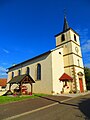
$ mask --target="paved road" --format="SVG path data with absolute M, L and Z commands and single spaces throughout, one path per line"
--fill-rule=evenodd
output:
M 24 110 L 25 108 L 25 111 L 21 109 L 22 110 L 17 110 L 21 112 L 17 114 L 14 114 L 18 112 L 14 111 L 11 111 L 11 113 L 13 112 L 15 113 L 9 116 L 13 116 L 13 117 L 5 116 L 0 119 L 5 118 L 7 118 L 7 119 L 5 120 L 11 120 L 11 117 L 14 120 L 90 120 L 90 95 L 86 95 L 81 97 L 76 98 L 69 100 L 71 99 L 64 97 L 65 98 L 58 96 L 60 97 L 40 98 L 33 100 L 36 102 L 36 106 L 40 105 L 40 106 L 35 108 L 35 107 L 34 105 L 32 110 L 28 109 L 26 110 L 26 107 L 28 108 L 27 106 L 23 108 Z M 69 99 L 68 101 L 66 101 L 64 100 Z M 17 108 L 18 108 L 18 106 L 14 107 Z M 31 103 L 27 103 L 28 105 Z M 1 118 L 1 114 L 0 112 L 0 116 Z M 8 114 L 10 113 L 8 112 L 7 112 Z M 62 102 L 59 101 L 64 101 Z M 19 104 L 21 104 L 20 102 Z M 9 117 L 8 119 L 7 117 Z M 32 108 L 32 105 L 31 106 Z M 29 107 L 30 109 L 30 106 Z M 44 107 L 45 106 L 47 107 Z
M 50 105 L 59 101 L 60 101 L 70 98 L 68 97 L 60 96 L 62 97 L 58 96 L 46 96 L 48 97 L 43 97 L 32 99 L 30 99 L 22 101 L 12 103 L 1 105 L 0 106 L 0 120 L 13 116 L 27 112 L 32 110 L 36 110 L 37 109 L 45 106 Z

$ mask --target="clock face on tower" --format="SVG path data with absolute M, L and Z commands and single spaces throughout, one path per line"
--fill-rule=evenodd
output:
M 78 51 L 78 47 L 75 47 L 75 50 L 78 54 L 79 49 Z

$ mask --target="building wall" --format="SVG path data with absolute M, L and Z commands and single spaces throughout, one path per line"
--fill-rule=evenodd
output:
M 14 72 L 14 76 L 17 76 L 18 74 L 18 70 L 21 70 L 21 74 L 26 74 L 26 68 L 29 67 L 30 69 L 30 75 L 35 81 L 35 83 L 33 85 L 33 92 L 36 93 L 44 93 L 51 94 L 52 88 L 52 76 L 51 65 L 52 67 L 51 58 L 51 54 L 46 54 L 48 55 L 43 55 L 43 56 L 33 60 L 27 62 L 21 65 L 15 67 L 11 69 L 8 73 L 8 81 L 11 80 L 12 72 Z M 38 63 L 41 64 L 41 80 L 37 80 L 36 77 L 36 68 Z M 13 89 L 17 86 L 15 85 L 13 85 L 12 88 Z
M 66 42 L 70 40 L 71 40 L 70 31 L 66 31 L 68 32 L 63 33 L 65 36 L 65 41 L 62 42 L 61 38 L 62 34 L 61 34 L 56 37 L 56 46 L 58 46 L 65 43 Z
M 70 37 L 70 41 L 71 39 L 73 41 L 78 44 L 79 46 L 80 44 L 79 35 L 77 35 L 71 28 L 70 31 L 70 35 L 69 33 Z M 74 38 L 74 34 L 76 37 L 76 42 L 75 41 Z
M 77 90 L 78 91 L 80 91 L 80 87 L 79 78 L 82 78 L 83 86 L 84 91 L 86 91 L 86 84 L 85 80 L 84 69 L 83 69 L 76 67 L 75 66 L 76 78 Z M 81 72 L 83 73 L 83 76 L 79 76 L 78 73 Z
M 0 86 L 0 90 L 2 90 L 2 86 Z
M 64 69 L 63 56 L 63 48 L 59 48 L 55 50 L 52 52 L 52 73 L 53 77 L 52 75 L 53 79 L 52 77 L 53 83 L 53 91 L 51 91 L 55 94 L 60 94 L 61 90 L 62 92 L 63 82 L 58 79 L 62 76 L 63 72 L 64 74 Z
M 42 77 L 41 75 L 41 80 L 36 80 L 34 86 L 34 92 L 36 93 L 40 93 L 51 94 L 52 90 L 52 76 L 51 65 L 52 67 L 51 59 L 51 55 L 50 53 L 47 57 L 47 58 L 40 62 L 41 64 L 41 71 Z M 33 71 L 32 71 L 33 73 L 35 72 Z
M 74 66 L 70 67 L 65 68 L 65 73 L 69 74 L 73 79 L 73 83 L 72 87 L 74 91 L 75 89 L 75 83 L 77 87 L 77 92 L 80 92 L 80 87 L 79 78 L 82 78 L 83 84 L 83 88 L 85 92 L 86 90 L 86 84 L 85 80 L 84 69 L 82 68 L 77 67 Z M 83 76 L 79 76 L 78 74 L 79 72 L 83 73 Z M 74 83 L 74 81 L 75 81 L 75 82 Z
M 79 72 L 83 73 L 82 80 L 83 78 L 83 84 L 84 92 L 86 89 L 85 79 L 83 67 L 83 63 L 80 46 L 79 37 L 72 29 L 69 30 L 63 33 L 65 36 L 65 41 L 62 42 L 61 39 L 62 34 L 58 35 L 56 38 L 56 48 L 52 50 L 52 52 L 48 54 L 44 54 L 44 55 L 32 60 L 28 61 L 13 68 L 9 70 L 8 75 L 8 81 L 11 80 L 12 76 L 12 72 L 14 72 L 14 76 L 17 76 L 18 74 L 18 70 L 21 70 L 21 74 L 25 74 L 26 72 L 26 68 L 29 67 L 30 69 L 30 75 L 35 81 L 35 83 L 33 85 L 33 92 L 35 93 L 56 94 L 60 93 L 62 90 L 63 86 L 63 82 L 61 81 L 59 81 L 59 79 L 62 75 L 64 72 L 71 76 L 73 79 L 73 90 L 76 86 L 77 91 L 80 91 L 79 77 L 78 74 Z M 37 80 L 36 77 L 37 73 L 36 72 L 37 65 L 38 63 L 41 64 L 41 80 Z M 12 89 L 17 86 L 13 85 L 12 87 Z M 74 35 L 76 36 L 76 40 L 75 42 Z M 68 83 L 70 84 L 72 83 Z M 72 85 L 68 85 L 70 86 Z M 29 87 L 28 89 L 30 89 Z M 67 93 L 67 90 L 66 91 Z
M 84 92 L 86 89 L 85 79 L 83 62 L 81 51 L 80 43 L 79 39 L 79 35 L 75 33 L 72 29 L 69 29 L 69 30 L 61 34 L 57 36 L 56 37 L 56 46 L 64 47 L 63 48 L 63 55 L 64 65 L 64 69 L 65 73 L 66 73 L 71 76 L 74 80 L 72 81 L 75 81 L 71 84 L 73 84 L 73 89 L 75 89 L 76 87 L 77 91 L 80 91 L 79 78 L 81 76 L 78 76 L 78 72 L 82 72 L 83 73 L 82 80 L 83 78 L 83 82 Z M 65 38 L 65 42 L 64 40 L 63 42 L 61 38 L 62 34 L 64 34 Z M 74 36 L 76 36 L 76 41 L 74 37 Z

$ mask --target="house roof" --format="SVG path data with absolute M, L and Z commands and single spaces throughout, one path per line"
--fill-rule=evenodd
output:
M 27 77 L 28 77 L 31 83 L 35 83 L 35 82 L 30 75 L 29 75 L 23 74 L 25 75 L 16 76 L 9 81 L 8 83 L 11 84 L 15 84 L 19 83 Z
M 59 79 L 61 81 L 72 80 L 74 79 L 67 74 L 65 72 Z
M 4 85 L 5 87 L 7 83 L 7 79 L 5 78 L 0 78 L 0 86 L 4 87 Z

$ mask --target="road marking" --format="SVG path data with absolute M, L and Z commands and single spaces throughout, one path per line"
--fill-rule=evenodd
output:
M 60 101 L 60 103 L 66 102 L 73 99 L 77 98 L 78 97 L 74 97 L 70 98 Z
M 36 110 L 33 110 L 19 114 L 19 115 L 12 116 L 4 119 L 2 120 L 11 120 L 19 117 L 33 113 L 39 111 L 53 106 L 67 101 L 80 97 L 81 96 L 76 96 L 71 98 L 70 98 L 60 101 L 61 102 L 57 101 L 57 102 L 43 107 L 35 109 Z M 83 96 L 84 96 L 84 95 L 83 94 Z
M 56 105 L 60 103 L 57 102 L 43 107 L 37 108 L 37 109 L 26 112 L 22 113 L 18 115 L 13 116 L 3 119 L 4 120 L 11 120 L 19 117 L 33 113 L 39 111 L 50 107 Z
M 73 99 L 81 97 L 86 95 L 87 94 L 83 95 L 80 95 L 73 97 L 60 101 L 61 103 L 69 101 Z

